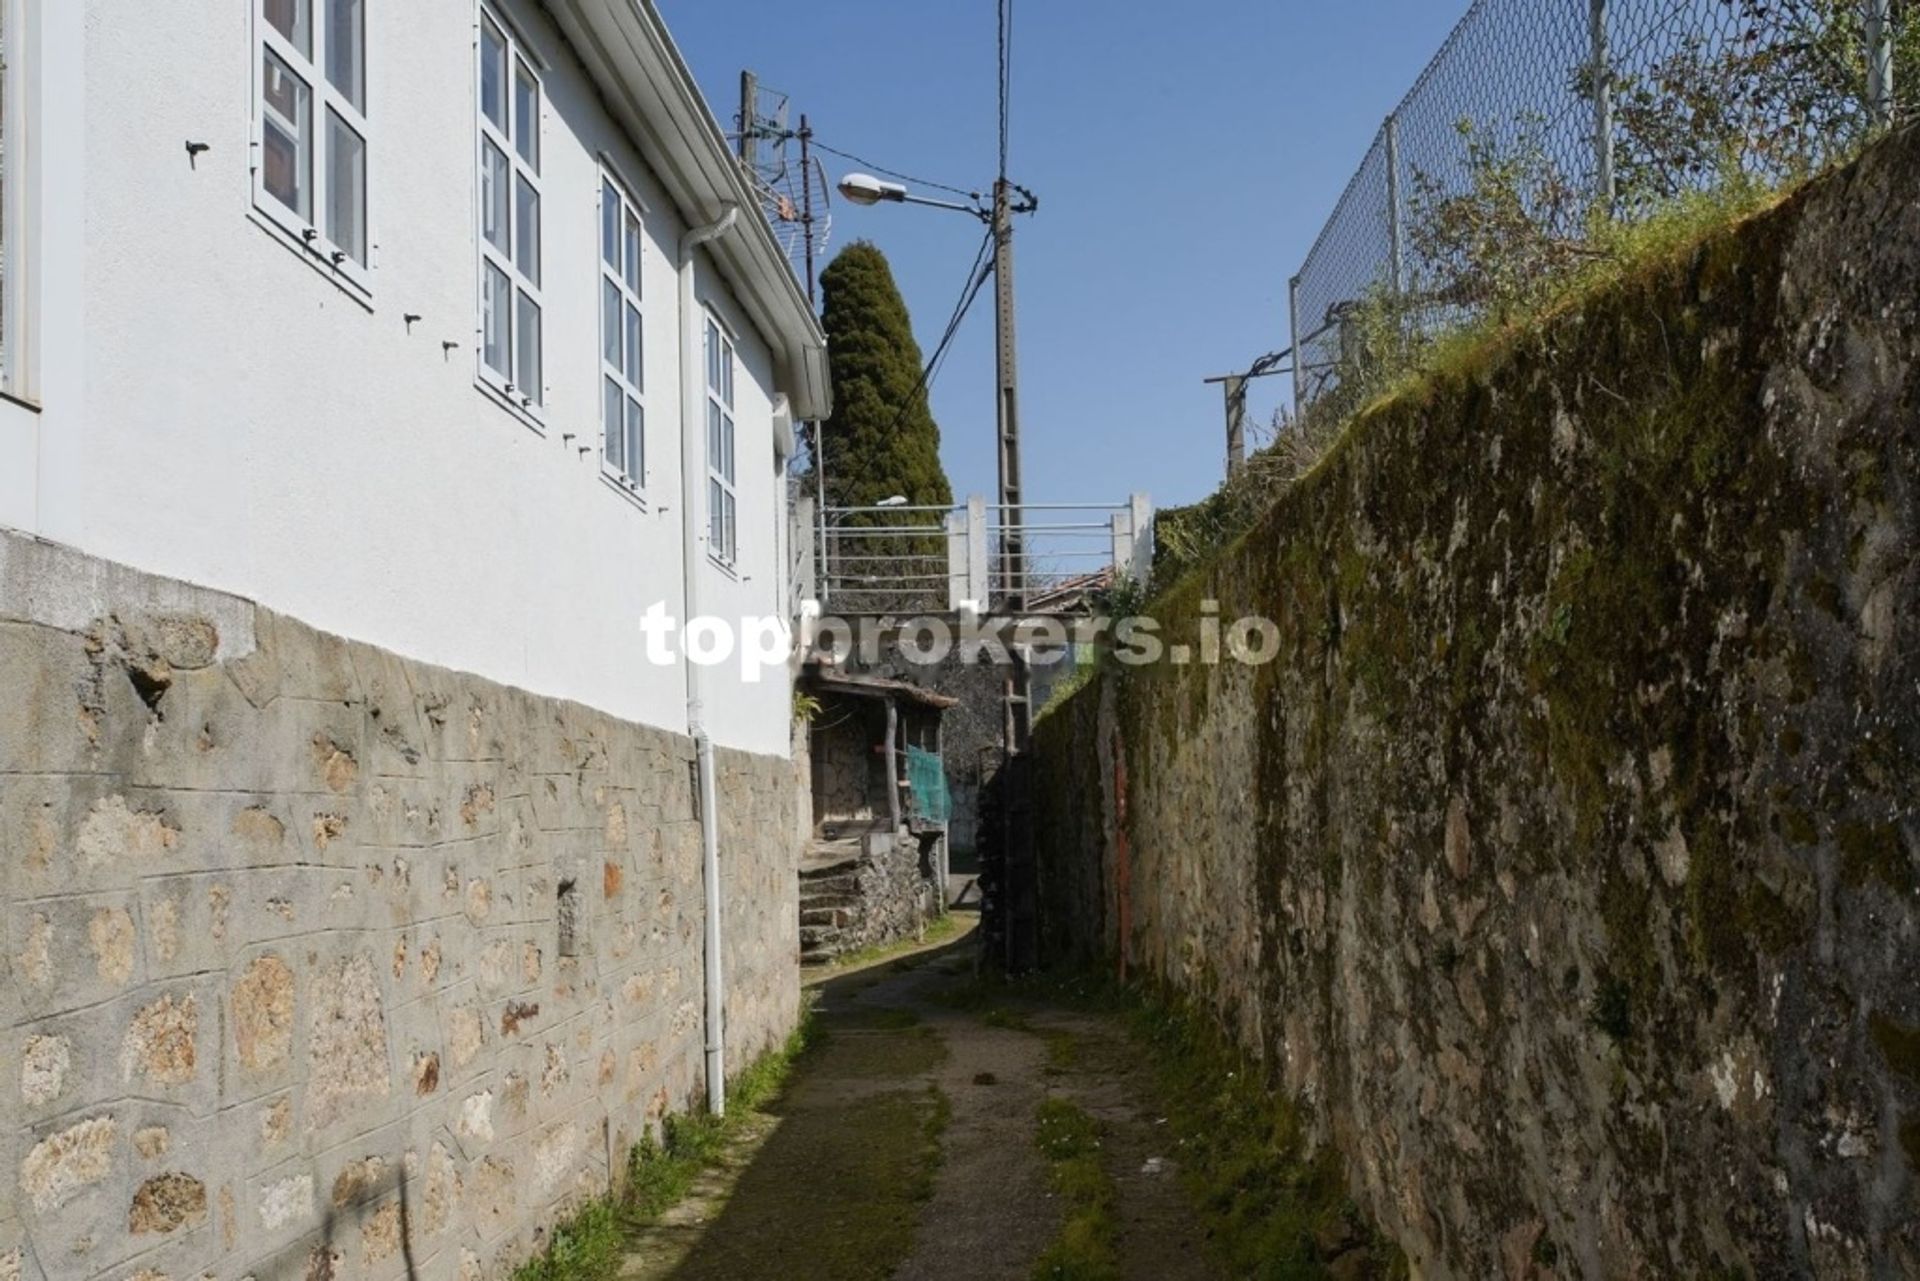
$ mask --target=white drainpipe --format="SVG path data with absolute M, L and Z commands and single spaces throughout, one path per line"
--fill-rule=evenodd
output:
M 729 231 L 738 219 L 739 207 L 730 205 L 716 222 L 688 230 L 681 239 L 678 265 L 681 365 L 682 439 L 683 612 L 681 628 L 698 616 L 697 587 L 702 569 L 700 513 L 702 509 L 705 397 L 700 346 L 704 333 L 694 287 L 694 264 L 697 248 Z M 705 1066 L 709 1109 L 715 1116 L 724 1115 L 725 1095 L 723 935 L 717 802 L 713 744 L 705 729 L 700 667 L 681 655 L 686 676 L 688 731 L 695 744 L 705 899 L 704 959 L 706 1006 Z

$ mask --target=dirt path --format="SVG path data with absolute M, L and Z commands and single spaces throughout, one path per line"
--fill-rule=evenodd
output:
M 620 1275 L 628 1281 L 703 1281 L 714 1279 L 965 1281 L 1028 1277 L 1061 1228 L 1063 1210 L 1036 1142 L 1037 1110 L 1050 1094 L 1065 1097 L 1099 1121 L 1103 1131 L 1101 1159 L 1114 1188 L 1114 1225 L 1123 1278 L 1196 1281 L 1213 1276 L 1202 1261 L 1204 1239 L 1183 1194 L 1142 1074 L 1120 1029 L 1097 1016 L 1040 1007 L 998 1008 L 984 1002 L 972 980 L 973 939 L 965 937 L 922 955 L 826 977 L 816 985 L 818 1043 L 801 1058 L 789 1088 L 767 1118 L 747 1128 L 689 1198 L 636 1239 Z

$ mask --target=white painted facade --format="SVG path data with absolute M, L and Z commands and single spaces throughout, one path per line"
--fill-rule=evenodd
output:
M 112 560 L 239 594 L 354 639 L 664 728 L 687 729 L 687 673 L 646 661 L 638 621 L 652 604 L 731 619 L 785 612 L 785 458 L 792 417 L 824 413 L 824 340 L 649 0 L 502 0 L 495 12 L 540 64 L 542 385 L 537 419 L 501 393 L 480 367 L 477 0 L 365 0 L 368 266 L 354 282 L 259 206 L 255 180 L 259 0 L 156 5 L 119 0 L 0 1 L 9 20 L 8 207 L 8 303 L 9 399 L 0 404 L 0 523 Z M 622 183 L 642 213 L 646 476 L 635 492 L 617 483 L 602 460 L 600 207 L 603 173 Z M 738 558 L 726 567 L 708 555 L 704 483 L 706 442 L 704 352 L 682 348 L 683 327 L 700 344 L 709 311 L 733 334 Z M 720 745 L 771 754 L 789 751 L 790 692 L 783 674 L 750 686 L 731 663 L 702 677 L 707 729 Z M 689 228 L 719 221 L 735 205 L 734 225 L 691 256 L 693 313 L 681 309 L 680 252 Z M 682 570 L 685 528 L 697 530 L 692 584 Z

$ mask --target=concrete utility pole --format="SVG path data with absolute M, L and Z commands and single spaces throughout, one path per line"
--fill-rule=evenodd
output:
M 1007 615 L 1017 618 L 1026 608 L 1028 567 L 1024 548 L 1018 398 L 1017 343 L 1015 330 L 1012 215 L 1015 211 L 1012 184 L 1002 176 L 995 182 L 991 226 L 993 235 L 996 300 L 996 327 L 998 482 L 1002 576 Z M 1006 740 L 1009 752 L 1024 752 L 1029 744 L 1032 721 L 1030 691 L 1024 665 L 1016 661 L 1011 670 L 1007 700 Z
M 1232 477 L 1245 465 L 1245 427 L 1246 405 L 1245 378 L 1235 375 L 1222 379 L 1225 397 L 1227 446 L 1227 476 Z
M 1294 349 L 1290 347 L 1263 357 L 1242 373 L 1210 377 L 1203 380 L 1207 384 L 1222 384 L 1224 391 L 1227 444 L 1227 474 L 1230 479 L 1245 463 L 1246 384 L 1252 380 L 1285 372 L 1295 372 L 1296 394 L 1298 378 L 1295 364 Z

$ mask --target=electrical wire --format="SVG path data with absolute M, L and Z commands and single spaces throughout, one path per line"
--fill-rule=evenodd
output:
M 913 185 L 935 189 L 977 200 L 981 199 L 981 193 L 934 181 L 916 177 L 876 164 L 853 153 L 830 146 L 816 139 L 810 140 L 813 147 L 854 163 L 876 174 Z

